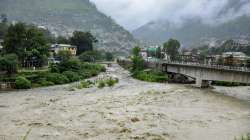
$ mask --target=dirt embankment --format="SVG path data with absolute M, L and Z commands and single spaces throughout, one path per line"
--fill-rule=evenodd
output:
M 188 140 L 233 140 L 235 136 L 240 136 L 250 132 L 250 103 L 247 101 L 243 101 L 214 92 L 210 90 L 201 90 L 182 85 L 168 84 L 148 83 L 135 80 L 130 77 L 128 72 L 114 64 L 104 75 L 110 75 L 120 78 L 119 84 L 112 88 L 107 87 L 103 89 L 93 88 L 71 91 L 69 90 L 71 85 L 58 86 L 46 88 L 35 89 L 24 91 L 5 93 L 0 93 L 0 139 L 11 140 L 21 139 L 30 130 L 27 139 L 32 140 L 115 140 L 119 139 L 126 140 Z

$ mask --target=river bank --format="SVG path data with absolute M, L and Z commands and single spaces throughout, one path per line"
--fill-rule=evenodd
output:
M 216 93 L 210 89 L 203 90 L 184 85 L 149 83 L 136 80 L 130 77 L 129 72 L 123 69 L 114 63 L 113 66 L 108 68 L 106 73 L 103 73 L 101 76 L 110 75 L 119 78 L 119 83 L 113 88 L 108 87 L 101 89 L 94 87 L 87 89 L 73 91 L 69 90 L 72 84 L 67 85 L 4 93 L 0 93 L 0 139 L 16 140 L 21 138 L 28 133 L 28 140 L 76 140 L 80 139 L 95 140 L 115 140 L 120 139 L 125 140 L 129 139 L 156 140 L 233 140 L 235 136 L 239 137 L 250 132 L 250 104 L 248 99 L 245 101 L 230 97 L 220 93 L 224 89 L 216 87 Z M 95 78 L 90 79 L 95 81 Z

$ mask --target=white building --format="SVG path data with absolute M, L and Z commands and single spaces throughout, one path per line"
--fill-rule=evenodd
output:
M 71 55 L 75 56 L 77 52 L 77 47 L 72 45 L 66 44 L 52 44 L 50 49 L 51 53 L 53 53 L 57 54 L 61 51 L 68 51 L 72 54 Z

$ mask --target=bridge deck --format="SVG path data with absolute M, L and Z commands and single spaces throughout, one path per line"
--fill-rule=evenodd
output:
M 223 70 L 237 72 L 245 72 L 250 74 L 250 68 L 245 67 L 233 66 L 216 65 L 212 65 L 204 64 L 197 63 L 187 62 L 189 63 L 185 62 L 174 62 L 163 61 L 159 62 L 162 64 L 173 65 L 179 65 L 189 67 L 205 68 L 210 69 Z

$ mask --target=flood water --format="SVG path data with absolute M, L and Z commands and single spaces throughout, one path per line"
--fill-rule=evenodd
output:
M 250 104 L 247 92 L 249 87 L 242 87 L 245 94 L 241 94 L 238 98 L 224 95 L 226 94 L 234 96 L 241 90 L 227 90 L 218 86 L 215 90 L 211 89 L 204 90 L 195 88 L 188 85 L 149 83 L 135 80 L 130 77 L 129 72 L 123 69 L 114 63 L 102 76 L 109 75 L 119 78 L 119 83 L 112 88 L 107 87 L 103 89 L 99 89 L 95 87 L 73 91 L 69 90 L 72 85 L 57 86 L 45 88 L 34 89 L 26 91 L 10 92 L 0 94 L 0 139 L 13 140 L 19 139 L 27 134 L 28 140 L 115 140 L 119 139 L 124 140 L 220 140 L 234 140 L 235 137 L 239 137 L 250 132 Z

